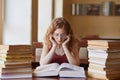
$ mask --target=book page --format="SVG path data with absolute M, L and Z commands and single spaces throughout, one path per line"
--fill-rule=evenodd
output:
M 57 63 L 52 63 L 50 64 L 39 66 L 33 71 L 36 72 L 44 72 L 48 71 L 57 70 L 57 69 L 59 66 L 59 64 Z
M 86 77 L 85 73 L 84 68 L 79 66 L 67 63 L 64 63 L 60 65 L 59 70 L 60 70 L 59 73 L 59 77 L 78 77 L 85 78 Z
M 62 63 L 58 69 L 59 71 L 62 70 L 69 70 L 80 71 L 82 69 L 78 66 L 67 63 Z

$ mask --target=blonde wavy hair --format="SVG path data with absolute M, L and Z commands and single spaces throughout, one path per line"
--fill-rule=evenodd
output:
M 70 40 L 67 45 L 70 49 L 72 49 L 75 41 L 75 36 L 74 38 L 73 32 L 69 23 L 65 18 L 61 17 L 57 18 L 53 19 L 53 20 L 49 27 L 48 28 L 44 37 L 44 44 L 46 45 L 50 48 L 52 45 L 50 41 L 50 35 L 52 35 L 56 29 L 61 28 L 63 28 L 66 32 L 67 35 L 70 35 Z

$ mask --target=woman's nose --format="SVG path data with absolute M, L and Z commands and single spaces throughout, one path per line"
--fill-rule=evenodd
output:
M 59 36 L 58 39 L 60 42 L 62 40 L 62 36 Z

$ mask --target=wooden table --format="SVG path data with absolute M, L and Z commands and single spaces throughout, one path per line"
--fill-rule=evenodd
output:
M 0 79 L 1 80 L 100 80 L 98 79 L 88 77 L 84 78 L 66 78 L 52 77 L 48 77 L 44 78 L 25 78 L 11 79 Z M 83 66 L 85 68 L 86 74 L 87 76 L 87 69 L 88 65 L 82 64 L 80 65 Z M 34 69 L 36 68 L 36 66 L 40 65 L 37 63 L 36 65 L 36 62 L 32 64 Z
M 13 79 L 0 79 L 1 80 L 98 80 L 100 79 L 88 78 L 89 77 L 85 78 L 64 78 L 54 77 L 51 77 L 47 78 L 25 78 Z

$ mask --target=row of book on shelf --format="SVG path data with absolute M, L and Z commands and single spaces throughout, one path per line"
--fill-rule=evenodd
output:
M 71 11 L 72 15 L 93 15 L 100 16 L 98 15 L 109 16 L 111 15 L 120 16 L 120 4 L 116 4 L 112 1 L 105 1 L 103 2 L 101 3 L 103 4 L 98 4 L 92 3 L 94 4 L 88 4 L 76 3 L 72 3 L 72 4 L 71 7 L 72 5 Z
M 113 79 L 115 80 L 119 80 L 120 78 L 120 40 L 88 40 L 88 48 L 87 46 L 88 51 L 89 65 L 88 70 L 88 74 L 91 78 L 92 77 L 100 79 L 104 79 L 113 80 Z

